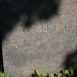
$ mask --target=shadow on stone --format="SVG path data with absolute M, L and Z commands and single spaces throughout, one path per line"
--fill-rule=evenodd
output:
M 1 36 L 0 34 L 0 71 L 4 72 L 3 62 L 3 58 L 2 47 Z
M 46 0 L 48 1 L 44 0 L 0 0 L 0 30 L 1 28 L 0 32 L 1 30 L 2 42 L 4 39 L 11 30 L 12 32 L 13 28 L 17 25 L 15 25 L 19 20 L 21 16 L 24 16 L 24 21 L 25 19 L 24 26 L 26 28 L 30 28 L 35 21 L 33 21 L 33 19 L 42 20 L 47 20 L 51 17 L 52 17 L 58 14 L 60 2 L 60 0 Z
M 73 53 L 67 55 L 65 61 L 64 60 L 64 65 L 67 69 L 68 67 L 71 63 L 75 63 L 73 64 L 77 65 L 77 47 L 73 52 Z

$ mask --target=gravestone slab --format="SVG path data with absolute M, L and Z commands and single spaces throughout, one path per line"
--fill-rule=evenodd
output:
M 77 0 L 62 0 L 60 12 L 60 15 L 53 18 L 54 19 L 50 19 L 47 21 L 40 21 L 40 20 L 33 24 L 33 25 L 28 31 L 27 29 L 23 30 L 21 19 L 20 18 L 20 22 L 16 24 L 18 26 L 16 27 L 15 27 L 11 33 L 10 32 L 4 41 L 3 40 L 3 45 L 2 50 L 3 48 L 4 67 L 5 72 L 6 76 L 21 77 L 29 77 L 33 73 L 35 69 L 39 69 L 42 72 L 48 73 L 53 72 L 57 72 L 64 68 L 63 65 L 63 63 L 65 59 L 68 54 L 72 53 L 72 49 L 73 50 L 76 48 L 77 44 Z

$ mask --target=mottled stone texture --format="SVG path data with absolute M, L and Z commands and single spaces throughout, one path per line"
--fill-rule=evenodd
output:
M 23 23 L 21 22 L 18 23 L 16 28 L 10 33 L 7 35 L 6 40 L 3 41 L 3 49 L 4 67 L 5 73 L 7 76 L 20 77 L 27 77 L 31 75 L 34 71 L 35 69 L 39 69 L 42 72 L 48 72 L 48 73 L 52 72 L 56 72 L 60 71 L 63 67 L 64 64 L 63 64 L 67 56 L 68 55 L 74 52 L 75 47 L 76 49 L 77 43 L 77 0 L 62 0 L 62 2 L 60 8 L 60 15 L 58 16 L 56 16 L 52 19 L 47 20 L 49 21 L 39 21 L 35 22 L 31 28 L 27 30 L 27 29 L 24 30 L 21 25 L 23 25 Z

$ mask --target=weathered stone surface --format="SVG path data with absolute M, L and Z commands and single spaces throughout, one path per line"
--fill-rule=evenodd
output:
M 61 4 L 60 15 L 53 18 L 46 22 L 47 21 L 38 21 L 32 25 L 31 29 L 27 30 L 25 29 L 24 31 L 22 27 L 21 28 L 22 22 L 20 22 L 16 25 L 19 25 L 8 35 L 6 39 L 3 43 L 3 49 L 4 65 L 5 73 L 7 76 L 22 77 L 27 77 L 31 75 L 34 71 L 36 69 L 38 69 L 43 72 L 56 72 L 63 68 L 62 66 L 65 59 L 68 54 L 72 53 L 72 51 L 77 45 L 77 0 L 63 0 Z

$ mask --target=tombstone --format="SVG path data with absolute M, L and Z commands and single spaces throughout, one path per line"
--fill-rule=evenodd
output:
M 4 67 L 5 75 L 11 77 L 9 76 L 18 77 L 31 77 L 31 74 L 35 71 L 33 70 L 37 69 L 44 73 L 52 73 L 50 72 L 56 73 L 65 68 L 64 63 L 64 62 L 67 56 L 70 54 L 74 53 L 74 51 L 77 45 L 77 6 L 77 1 L 75 0 L 62 0 L 59 11 L 60 14 L 56 16 L 52 17 L 54 18 L 50 18 L 47 20 L 43 20 L 39 19 L 39 20 L 34 19 L 36 20 L 29 29 L 22 27 L 23 23 L 23 16 L 21 16 L 18 23 L 14 24 L 16 27 L 11 30 L 7 35 L 5 39 L 3 40 L 2 45 L 3 53 Z M 76 63 L 77 62 L 77 58 L 75 58 Z

